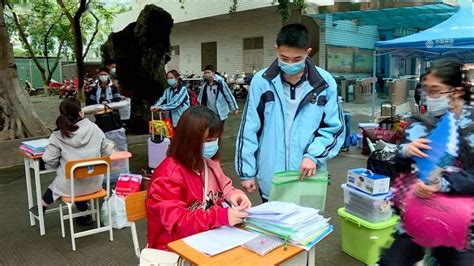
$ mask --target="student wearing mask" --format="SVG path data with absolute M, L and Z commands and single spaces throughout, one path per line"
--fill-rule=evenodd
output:
M 262 200 L 265 201 L 269 198 L 273 174 L 277 172 L 291 170 L 299 170 L 302 178 L 314 175 L 317 169 L 326 169 L 327 160 L 337 155 L 344 141 L 344 125 L 342 108 L 338 99 L 336 82 L 330 73 L 314 65 L 308 56 L 311 52 L 310 43 L 310 36 L 305 26 L 301 24 L 291 24 L 283 27 L 278 34 L 275 47 L 278 57 L 271 66 L 256 73 L 251 82 L 247 102 L 244 110 L 236 145 L 235 164 L 236 171 L 241 178 L 241 185 L 249 192 L 256 191 L 258 183 Z
M 110 77 L 113 83 L 116 87 L 120 89 L 119 84 L 116 73 L 116 61 L 112 59 L 110 59 L 105 61 L 105 65 L 108 69 L 109 68 Z
M 97 77 L 98 79 L 96 83 L 88 94 L 86 101 L 86 105 L 103 104 L 120 101 L 122 97 L 121 96 L 117 88 L 113 83 L 110 77 L 109 72 L 109 68 L 103 67 L 99 69 Z
M 115 79 L 116 71 L 116 64 L 115 60 L 111 59 L 105 61 L 105 65 L 108 69 L 109 67 L 109 72 L 111 76 L 112 79 Z
M 204 82 L 200 91 L 198 98 L 201 104 L 207 107 L 215 113 L 218 114 L 223 123 L 227 118 L 231 110 L 234 114 L 238 114 L 238 106 L 236 100 L 233 95 L 223 77 L 219 76 L 216 71 L 213 65 L 209 65 L 204 68 Z
M 174 127 L 176 127 L 181 116 L 190 106 L 190 101 L 188 93 L 186 84 L 180 79 L 179 74 L 176 70 L 170 70 L 167 74 L 167 83 L 169 87 L 165 89 L 165 90 L 161 98 L 151 107 L 151 111 L 156 112 L 161 111 L 165 111 L 169 112 Z
M 407 160 L 413 163 L 412 157 L 427 157 L 426 150 L 430 149 L 430 141 L 425 138 L 444 114 L 449 111 L 453 112 L 458 120 L 460 136 L 460 147 L 458 157 L 450 171 L 445 171 L 433 181 L 431 185 L 427 185 L 420 180 L 416 184 L 416 196 L 425 199 L 427 204 L 434 193 L 445 193 L 451 195 L 463 195 L 474 197 L 474 109 L 469 105 L 471 89 L 470 84 L 467 88 L 463 83 L 463 63 L 456 59 L 442 59 L 434 62 L 422 79 L 421 96 L 427 107 L 427 113 L 421 116 L 413 117 L 412 121 L 405 131 L 405 143 L 399 146 L 399 160 Z M 412 222 L 404 218 L 402 209 L 401 221 L 394 235 L 394 241 L 391 247 L 383 252 L 379 262 L 380 266 L 411 265 L 422 260 L 425 254 L 426 248 L 414 242 L 412 238 L 404 229 L 404 224 Z M 474 239 L 473 228 L 467 237 L 469 243 L 466 250 L 459 251 L 454 248 L 441 246 L 432 248 L 431 256 L 435 257 L 440 265 L 474 266 Z M 402 184 L 406 189 L 411 184 Z M 417 169 L 411 173 L 417 175 Z
M 167 243 L 211 229 L 228 225 L 233 226 L 242 222 L 248 214 L 243 211 L 251 207 L 251 202 L 243 192 L 233 187 L 231 179 L 224 174 L 219 163 L 219 141 L 223 136 L 223 125 L 216 113 L 203 106 L 196 106 L 188 109 L 180 119 L 168 150 L 168 156 L 154 171 L 148 191 L 146 202 L 148 226 L 148 247 L 157 249 L 168 250 Z M 225 208 L 225 204 L 232 205 L 232 208 Z

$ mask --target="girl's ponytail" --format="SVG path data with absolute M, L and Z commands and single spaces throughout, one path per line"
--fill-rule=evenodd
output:
M 75 124 L 82 118 L 80 114 L 81 110 L 81 106 L 79 101 L 74 98 L 68 98 L 61 102 L 59 109 L 60 109 L 60 115 L 56 121 L 56 125 L 58 129 L 61 133 L 63 137 L 71 138 L 72 132 L 74 132 L 80 127 Z

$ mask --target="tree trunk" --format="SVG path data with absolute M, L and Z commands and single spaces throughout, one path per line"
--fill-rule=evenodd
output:
M 73 21 L 74 21 L 73 26 L 74 43 L 75 49 L 76 60 L 78 75 L 78 87 L 79 89 L 83 87 L 84 83 L 85 71 L 84 66 L 83 47 L 81 27 L 80 20 L 82 15 L 85 11 L 87 7 L 88 3 L 86 0 L 81 0 L 79 8 L 74 16 Z M 79 95 L 79 99 L 82 101 L 85 99 L 84 95 Z
M 15 65 L 12 46 L 11 46 L 6 24 L 4 18 L 4 8 L 5 0 L 0 0 L 0 118 L 0 140 L 47 135 L 49 131 L 43 122 L 35 112 L 31 103 L 30 99 L 25 90 L 20 87 Z
M 74 15 L 74 18 L 69 12 L 66 7 L 63 0 L 57 0 L 57 2 L 61 7 L 64 13 L 70 22 L 72 26 L 72 31 L 74 39 L 74 43 L 76 62 L 78 78 L 78 87 L 80 91 L 83 86 L 84 82 L 85 72 L 84 67 L 83 48 L 81 28 L 80 21 L 81 17 L 86 10 L 90 1 L 86 0 L 80 0 L 79 8 Z M 84 99 L 84 95 L 80 95 L 83 93 L 79 93 L 79 98 L 82 102 Z

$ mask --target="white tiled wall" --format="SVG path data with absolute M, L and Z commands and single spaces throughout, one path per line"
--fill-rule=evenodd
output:
M 220 15 L 229 13 L 229 10 L 233 3 L 233 0 L 184 0 L 184 4 L 180 4 L 178 0 L 135 0 L 134 10 L 117 15 L 117 19 L 115 19 L 113 27 L 114 31 L 118 31 L 122 29 L 130 23 L 136 20 L 141 10 L 148 4 L 154 4 L 164 9 L 172 15 L 175 23 L 177 23 Z M 239 0 L 237 6 L 237 12 L 274 6 L 274 0 Z
M 176 24 L 172 30 L 171 39 L 171 45 L 180 45 L 180 73 L 201 73 L 201 43 L 217 41 L 217 68 L 220 73 L 225 72 L 229 74 L 234 74 L 238 71 L 243 72 L 243 39 L 253 37 L 264 37 L 264 66 L 271 64 L 276 57 L 274 48 L 277 33 L 282 25 L 281 17 L 275 8 L 269 8 L 242 12 Z

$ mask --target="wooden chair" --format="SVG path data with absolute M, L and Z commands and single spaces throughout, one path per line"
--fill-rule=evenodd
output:
M 110 173 L 111 161 L 110 157 L 99 157 L 87 159 L 77 160 L 67 162 L 65 171 L 66 179 L 71 179 L 71 196 L 62 196 L 62 201 L 67 205 L 68 211 L 68 215 L 63 215 L 62 204 L 61 202 L 59 207 L 61 224 L 62 236 L 64 239 L 65 235 L 64 220 L 69 219 L 71 236 L 72 250 L 76 251 L 75 239 L 81 237 L 108 231 L 110 237 L 110 241 L 113 241 L 113 236 L 111 216 L 111 209 L 110 202 L 106 200 L 110 197 Z M 75 195 L 74 185 L 76 180 L 78 180 L 95 177 L 101 175 L 105 175 L 106 183 L 106 191 L 102 187 L 96 192 L 90 194 L 78 196 Z M 75 233 L 74 228 L 73 218 L 89 214 L 94 215 L 97 222 L 97 228 Z M 108 208 L 108 226 L 101 227 L 100 218 L 100 208 L 99 199 L 104 198 Z M 91 209 L 80 213 L 73 213 L 72 208 L 75 202 L 86 202 L 90 200 Z
M 174 264 L 179 265 L 181 262 L 178 255 L 175 253 L 156 249 L 144 248 L 141 252 L 138 240 L 138 236 L 136 227 L 135 222 L 146 218 L 146 207 L 145 203 L 146 197 L 146 191 L 143 191 L 130 194 L 125 198 L 125 204 L 127 219 L 131 226 L 132 241 L 133 241 L 135 255 L 140 259 L 140 265 L 160 265 L 160 263 L 170 264 Z

